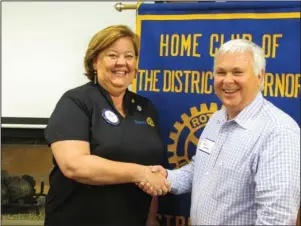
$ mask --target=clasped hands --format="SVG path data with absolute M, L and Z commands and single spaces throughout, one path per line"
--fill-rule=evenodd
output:
M 151 196 L 164 195 L 171 191 L 170 190 L 170 184 L 166 177 L 167 177 L 167 173 L 165 169 L 161 166 L 157 165 L 159 166 L 150 166 L 146 167 L 145 172 L 145 176 L 143 181 L 136 183 L 137 186 L 145 192 Z

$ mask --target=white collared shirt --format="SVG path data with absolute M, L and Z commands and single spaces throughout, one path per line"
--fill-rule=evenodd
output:
M 191 163 L 179 169 L 168 171 L 168 178 L 171 182 L 172 188 L 172 193 L 180 194 L 192 191 L 190 216 L 192 225 L 295 225 L 298 210 L 300 203 L 300 129 L 296 122 L 288 115 L 263 98 L 259 92 L 253 102 L 249 105 L 233 119 L 228 121 L 226 109 L 222 109 L 214 114 L 209 121 L 200 138 L 195 155 Z

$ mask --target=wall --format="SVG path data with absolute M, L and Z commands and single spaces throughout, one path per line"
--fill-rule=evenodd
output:
M 110 25 L 119 24 L 125 24 L 135 30 L 135 10 L 127 10 L 120 12 L 116 11 L 114 6 L 116 2 L 110 2 L 2 2 L 2 117 L 18 117 L 41 118 L 49 118 L 49 117 L 61 95 L 67 90 L 85 83 L 88 81 L 84 75 L 83 58 L 89 41 L 96 32 Z M 125 2 L 125 4 L 132 4 L 137 2 Z

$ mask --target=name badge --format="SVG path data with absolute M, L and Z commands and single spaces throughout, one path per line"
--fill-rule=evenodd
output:
M 108 109 L 103 109 L 101 113 L 103 118 L 104 118 L 106 122 L 112 125 L 119 125 L 120 121 L 117 115 L 112 111 Z
M 202 140 L 201 140 L 199 145 L 198 150 L 202 151 L 208 154 L 210 154 L 212 151 L 215 145 L 215 141 L 213 141 L 207 138 L 206 138 Z

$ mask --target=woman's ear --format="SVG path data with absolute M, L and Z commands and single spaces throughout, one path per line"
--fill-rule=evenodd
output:
M 138 70 L 139 69 L 135 68 L 134 79 L 138 78 L 137 77 Z
M 92 66 L 93 64 L 93 69 L 96 70 L 97 66 L 97 62 L 94 57 L 93 61 Z
M 97 63 L 99 54 L 95 56 L 92 61 L 93 67 L 93 68 L 95 71 L 97 67 Z

